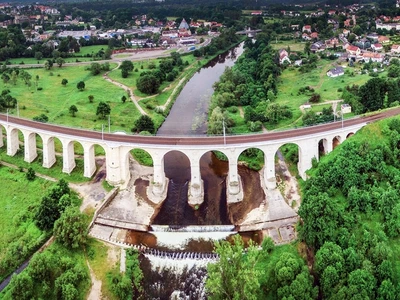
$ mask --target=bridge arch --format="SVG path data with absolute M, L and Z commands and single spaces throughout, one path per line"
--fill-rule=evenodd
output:
M 278 174 L 277 178 L 278 183 L 284 180 L 285 175 L 286 171 L 283 164 L 279 163 L 281 161 L 285 162 L 288 167 L 287 171 L 288 173 L 291 165 L 295 165 L 297 168 L 299 174 L 301 174 L 302 170 L 300 170 L 300 161 L 302 158 L 302 149 L 300 145 L 296 143 L 288 142 L 290 143 L 285 143 L 280 145 L 280 147 L 276 150 L 274 160 L 279 162 L 275 165 L 275 169 Z
M 336 148 L 336 147 L 342 143 L 342 137 L 340 135 L 336 135 L 332 140 L 332 150 Z
M 350 132 L 346 135 L 346 139 L 347 139 L 355 134 L 353 133 L 355 132 Z
M 325 155 L 330 152 L 329 142 L 327 138 L 323 138 L 319 140 L 318 145 L 318 158 L 323 157 L 321 156 Z

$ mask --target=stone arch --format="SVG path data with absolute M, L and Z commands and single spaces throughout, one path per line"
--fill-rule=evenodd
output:
M 83 173 L 84 177 L 89 178 L 91 178 L 95 173 L 97 169 L 96 156 L 97 155 L 105 154 L 105 157 L 107 156 L 107 148 L 102 145 L 98 143 L 77 142 L 82 145 L 83 151 Z M 102 166 L 106 166 L 106 158 L 97 161 L 99 162 L 97 163 Z M 106 176 L 106 171 L 102 170 L 100 175 L 102 178 Z
M 137 162 L 141 165 L 149 167 L 153 167 L 154 166 L 154 162 L 152 154 L 146 150 L 142 148 L 133 148 L 129 151 L 128 155 L 129 155 Z
M 239 156 L 238 157 L 238 164 L 242 163 L 243 164 L 247 166 L 249 168 L 257 171 L 261 170 L 264 166 L 265 162 L 265 156 L 264 151 L 259 148 L 253 147 L 249 147 L 240 152 Z
M 8 126 L 10 127 L 6 127 L 7 137 L 7 155 L 12 156 L 16 155 L 18 151 L 20 148 L 20 136 L 23 136 L 23 134 L 20 129 L 14 127 Z
M 171 150 L 167 152 L 163 155 L 164 170 L 166 177 L 171 178 L 169 177 L 174 177 L 177 182 L 183 182 L 190 181 L 191 177 L 191 163 L 189 158 L 187 154 L 182 151 L 178 150 Z
M 297 170 L 300 175 L 306 170 L 301 170 L 302 150 L 301 146 L 297 143 L 285 143 L 278 146 L 280 147 L 275 151 L 274 158 L 276 162 L 275 167 L 276 176 L 277 180 L 277 184 L 278 184 L 288 178 L 291 174 L 290 172 L 291 166 L 297 166 Z
M 355 132 L 350 132 L 346 135 L 346 139 L 347 139 L 355 134 L 353 133 Z
M 323 156 L 324 155 L 326 155 L 329 151 L 328 139 L 324 138 L 322 138 L 318 143 L 318 150 L 319 158 Z
M 334 149 L 339 145 L 340 145 L 342 141 L 342 137 L 338 135 L 336 136 L 332 139 L 332 149 Z

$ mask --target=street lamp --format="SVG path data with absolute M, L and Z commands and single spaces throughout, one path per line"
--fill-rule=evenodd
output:
M 341 105 L 341 111 L 342 125 L 342 129 L 344 126 L 344 117 L 343 112 L 343 108 Z
M 223 118 L 223 133 L 224 145 L 226 145 L 226 140 L 225 127 L 225 123 Z
M 9 118 L 8 120 L 9 112 L 9 108 L 7 108 L 7 124 L 9 120 Z
M 102 140 L 104 140 L 104 124 L 102 124 Z
M 110 115 L 108 115 L 108 123 L 109 133 L 111 133 L 110 122 Z

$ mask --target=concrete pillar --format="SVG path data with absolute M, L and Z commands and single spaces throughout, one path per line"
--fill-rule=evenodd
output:
M 129 162 L 128 151 L 124 150 L 122 146 L 109 146 L 106 150 L 106 170 L 107 175 L 106 180 L 112 185 L 121 185 L 129 181 L 130 176 L 129 167 Z
M 7 155 L 12 156 L 14 156 L 19 149 L 19 143 L 18 130 L 9 126 L 8 126 L 6 130 L 7 130 Z
M 264 182 L 267 189 L 276 189 L 276 182 L 275 163 L 275 158 L 276 150 L 274 149 L 267 149 L 264 153 Z
M 314 158 L 318 159 L 318 141 L 313 141 L 309 140 L 309 141 L 299 144 L 299 157 L 298 168 L 299 174 L 302 178 L 304 180 L 308 179 L 305 172 L 310 169 L 311 169 L 312 165 L 312 159 Z
M 92 144 L 86 143 L 82 143 L 83 148 L 84 152 L 84 177 L 90 178 L 94 174 L 96 170 L 95 157 L 94 145 Z
M 55 149 L 54 141 L 54 137 L 49 136 L 45 135 L 42 135 L 43 147 L 43 167 L 48 168 L 49 168 L 56 162 Z
M 60 141 L 62 142 L 63 150 L 63 173 L 65 173 L 69 174 L 72 172 L 76 165 L 74 154 L 74 142 L 69 140 L 63 139 Z
M 239 182 L 240 183 L 238 172 L 238 169 L 237 158 L 233 159 L 232 157 L 228 157 L 229 161 L 228 180 L 228 188 L 229 194 L 235 195 L 239 193 L 241 189 Z
M 26 131 L 24 131 L 24 160 L 29 163 L 30 163 L 36 159 L 37 155 L 36 138 L 36 134 L 32 132 Z
M 153 160 L 153 172 L 154 172 L 153 176 L 153 180 L 150 184 L 152 185 L 152 192 L 156 195 L 162 195 L 165 188 L 166 180 L 164 168 L 164 155 L 154 155 L 152 156 Z
M 0 148 L 4 146 L 3 137 L 3 128 L 4 127 L 0 126 Z
M 203 203 L 204 199 L 204 184 L 201 178 L 200 167 L 200 160 L 201 159 L 196 156 L 192 157 L 189 155 L 190 160 L 191 174 L 191 179 L 189 188 L 188 193 L 188 201 L 190 205 L 194 207 Z
M 332 144 L 332 140 L 329 138 L 325 139 L 323 139 L 323 145 L 325 153 L 326 154 L 331 153 L 333 149 Z
M 232 155 L 228 156 L 229 167 L 227 179 L 227 203 L 229 204 L 236 203 L 242 201 L 244 196 L 242 183 L 239 175 L 238 174 L 238 166 L 237 162 L 238 158 L 236 155 Z

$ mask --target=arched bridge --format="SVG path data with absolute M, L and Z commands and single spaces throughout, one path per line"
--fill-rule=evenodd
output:
M 134 149 L 142 149 L 148 152 L 153 160 L 153 176 L 148 193 L 150 198 L 164 197 L 168 180 L 165 175 L 164 168 L 164 158 L 167 153 L 174 150 L 184 153 L 190 161 L 191 171 L 191 178 L 189 194 L 189 200 L 192 204 L 201 203 L 203 199 L 203 186 L 200 173 L 200 159 L 207 152 L 217 150 L 225 154 L 229 162 L 228 185 L 228 200 L 233 201 L 240 201 L 242 188 L 237 166 L 239 155 L 244 151 L 251 148 L 260 149 L 264 154 L 263 180 L 267 188 L 272 189 L 276 187 L 274 158 L 277 151 L 282 145 L 292 143 L 298 146 L 299 155 L 298 170 L 303 179 L 306 179 L 305 171 L 311 168 L 311 163 L 313 158 L 319 159 L 319 146 L 323 144 L 325 153 L 332 151 L 334 143 L 340 143 L 368 123 L 381 119 L 400 114 L 400 107 L 368 116 L 355 118 L 333 123 L 284 131 L 248 135 L 219 137 L 163 137 L 113 134 L 77 129 L 42 123 L 0 114 L 0 147 L 6 146 L 8 155 L 14 156 L 20 148 L 22 142 L 19 138 L 23 137 L 24 160 L 30 163 L 38 157 L 37 142 L 40 137 L 42 144 L 42 157 L 43 167 L 50 168 L 56 162 L 55 139 L 59 139 L 62 145 L 63 172 L 70 173 L 76 167 L 74 148 L 74 143 L 79 143 L 83 147 L 84 169 L 84 177 L 91 177 L 96 170 L 94 146 L 99 145 L 104 149 L 106 160 L 106 180 L 113 185 L 122 185 L 130 179 L 129 164 L 129 152 Z M 2 140 L 6 136 L 6 143 Z

